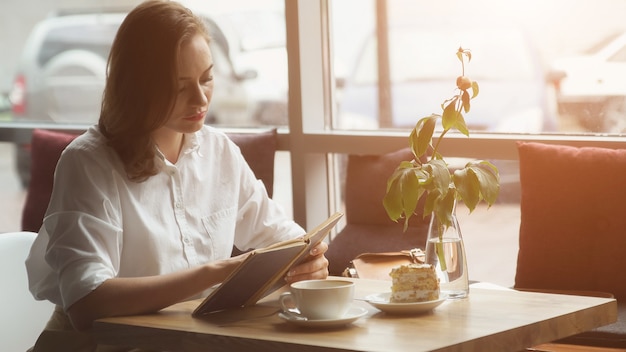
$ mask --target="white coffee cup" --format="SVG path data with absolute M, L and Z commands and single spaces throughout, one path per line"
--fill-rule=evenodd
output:
M 352 303 L 354 295 L 354 283 L 346 280 L 328 279 L 321 280 L 308 280 L 296 282 L 290 285 L 290 291 L 280 295 L 279 301 L 284 312 L 297 314 L 301 317 L 311 320 L 339 319 L 345 316 Z

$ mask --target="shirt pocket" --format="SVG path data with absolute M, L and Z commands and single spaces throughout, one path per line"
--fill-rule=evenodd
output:
M 214 213 L 202 218 L 202 223 L 207 234 L 207 237 L 203 243 L 212 253 L 213 260 L 229 258 L 232 252 L 234 241 L 236 218 L 236 207 L 232 207 Z

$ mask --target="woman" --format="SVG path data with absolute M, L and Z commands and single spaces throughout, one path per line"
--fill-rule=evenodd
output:
M 120 27 L 112 47 L 108 63 L 108 74 L 99 123 L 69 145 L 58 162 L 53 193 L 43 225 L 27 261 L 31 290 L 37 298 L 50 300 L 59 307 L 35 348 L 45 345 L 46 336 L 70 326 L 79 331 L 88 330 L 96 318 L 153 312 L 185 299 L 200 297 L 206 289 L 221 282 L 246 256 L 229 257 L 234 244 L 239 249 L 260 248 L 282 240 L 304 235 L 304 230 L 286 217 L 280 207 L 268 197 L 261 181 L 257 180 L 235 145 L 222 133 L 204 124 L 214 85 L 212 75 L 213 62 L 209 45 L 209 36 L 201 20 L 178 3 L 167 1 L 146 1 L 130 12 Z M 322 243 L 312 250 L 309 260 L 287 273 L 286 282 L 327 277 L 328 263 L 324 255 L 328 245 Z

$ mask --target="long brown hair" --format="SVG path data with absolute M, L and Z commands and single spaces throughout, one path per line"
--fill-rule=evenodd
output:
M 209 34 L 202 20 L 185 7 L 175 1 L 157 0 L 149 0 L 139 5 L 130 12 L 120 26 L 112 46 L 107 65 L 107 79 L 103 96 L 99 125 L 100 132 L 108 139 L 108 145 L 116 151 L 124 165 L 129 179 L 140 182 L 159 172 L 155 161 L 156 147 L 151 137 L 152 132 L 165 124 L 175 104 L 177 85 L 177 61 L 181 43 L 199 33 L 209 41 Z

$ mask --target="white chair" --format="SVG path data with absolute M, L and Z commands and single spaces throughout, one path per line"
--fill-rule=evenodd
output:
M 36 301 L 28 290 L 28 283 L 25 265 L 25 260 L 32 244 L 37 234 L 32 232 L 14 232 L 12 233 L 0 233 L 0 342 L 0 351 L 15 352 L 25 351 L 34 345 L 36 340 L 50 317 L 54 308 L 53 304 L 47 301 Z

